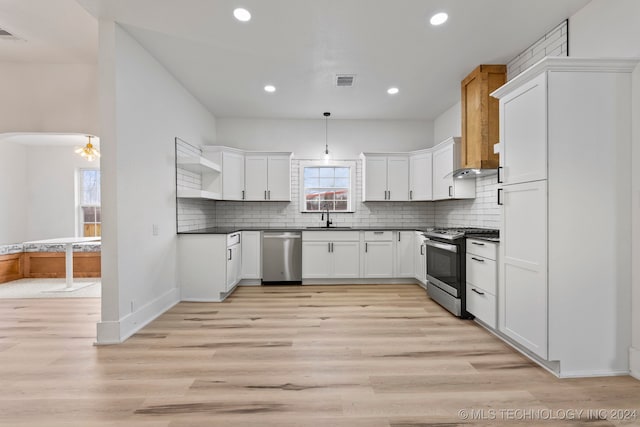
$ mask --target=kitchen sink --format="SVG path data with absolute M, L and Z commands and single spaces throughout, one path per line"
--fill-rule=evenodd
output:
M 323 226 L 309 226 L 304 228 L 311 230 L 352 230 L 352 227 L 345 227 L 329 226 L 331 227 Z

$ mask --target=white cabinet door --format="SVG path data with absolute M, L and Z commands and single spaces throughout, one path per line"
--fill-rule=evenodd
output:
M 336 278 L 356 278 L 360 277 L 360 273 L 359 269 L 360 265 L 360 249 L 360 242 L 342 241 L 336 241 L 332 243 L 332 259 L 333 264 L 332 275 Z
M 415 274 L 415 278 L 421 282 L 421 283 L 426 284 L 426 249 L 424 243 L 424 238 L 422 234 L 416 232 L 415 235 L 414 258 Z
M 500 176 L 504 184 L 511 184 L 547 179 L 547 95 L 546 74 L 543 73 L 508 96 L 500 100 L 501 146 L 500 161 L 502 168 Z
M 499 327 L 502 332 L 540 357 L 547 359 L 548 343 L 548 331 L 547 322 L 548 316 L 547 255 L 547 185 L 545 180 L 536 182 L 504 186 L 502 190 L 502 220 L 499 264 L 500 268 L 499 281 L 499 296 L 501 309 L 499 315 Z
M 409 199 L 415 201 L 428 201 L 432 200 L 433 194 L 432 183 L 433 179 L 432 162 L 432 153 L 421 153 L 410 157 L 409 171 L 410 171 L 410 187 Z
M 226 286 L 225 290 L 228 291 L 235 286 L 238 282 L 240 278 L 241 268 L 241 245 L 235 245 L 227 249 L 227 256 L 226 279 Z
M 367 156 L 364 160 L 365 189 L 364 194 L 363 201 L 382 201 L 386 200 L 387 194 L 387 161 L 386 157 L 371 156 Z
M 370 241 L 365 243 L 364 254 L 364 278 L 389 278 L 393 277 L 393 241 Z
M 395 233 L 396 239 L 396 249 L 395 254 L 396 264 L 395 277 L 404 278 L 411 278 L 415 277 L 414 254 L 415 245 L 414 242 L 414 231 L 399 231 Z
M 239 153 L 223 151 L 222 154 L 222 196 L 223 200 L 243 200 L 245 183 L 245 163 L 244 155 Z
M 453 177 L 452 179 L 454 149 L 453 144 L 447 144 L 433 153 L 433 200 L 441 200 L 453 197 Z
M 262 279 L 262 268 L 261 263 L 262 259 L 261 240 L 261 233 L 258 231 L 242 231 L 242 241 L 241 245 L 242 249 L 242 266 L 241 279 Z
M 291 201 L 291 157 L 287 155 L 283 155 L 281 156 L 268 156 L 268 175 L 267 179 L 268 183 L 267 194 L 267 200 L 276 201 Z
M 387 162 L 387 187 L 388 193 L 387 200 L 392 201 L 409 201 L 409 161 L 408 157 L 388 157 Z
M 333 273 L 333 258 L 332 258 L 330 242 L 316 241 L 304 241 L 302 244 L 302 259 L 303 263 L 302 268 L 302 272 L 303 278 L 330 278 Z
M 268 156 L 245 155 L 245 200 L 252 201 L 262 201 L 267 200 L 268 180 Z
M 226 259 L 228 254 L 226 250 L 226 235 L 217 235 L 199 234 L 187 235 L 183 234 L 178 237 L 178 265 L 181 293 L 181 299 L 185 301 L 221 301 L 221 293 L 226 291 Z

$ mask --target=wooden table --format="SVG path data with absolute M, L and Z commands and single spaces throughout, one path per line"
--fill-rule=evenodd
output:
M 25 244 L 65 244 L 65 269 L 66 287 L 57 291 L 68 292 L 78 290 L 94 283 L 84 283 L 80 285 L 74 286 L 73 277 L 73 244 L 78 243 L 100 241 L 102 237 L 72 237 L 68 238 L 59 238 L 25 242 Z

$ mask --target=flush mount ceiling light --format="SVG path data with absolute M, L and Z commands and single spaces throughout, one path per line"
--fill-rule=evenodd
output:
M 395 94 L 399 93 L 399 89 L 396 87 L 392 87 L 387 90 L 387 93 L 391 95 L 395 95 Z
M 276 91 L 276 87 L 272 85 L 266 85 L 264 88 L 265 91 L 269 93 L 272 93 Z
M 239 21 L 243 22 L 247 22 L 251 20 L 251 14 L 247 9 L 241 8 L 236 8 L 233 12 L 234 17 Z
M 323 115 L 325 118 L 325 145 L 324 156 L 324 160 L 327 161 L 330 159 L 330 154 L 328 148 L 328 117 L 329 119 L 331 113 L 329 112 L 324 112 Z
M 95 159 L 100 157 L 100 151 L 92 145 L 91 140 L 92 136 L 87 135 L 88 143 L 84 147 L 80 147 L 75 150 L 75 152 L 85 159 L 90 162 L 95 160 Z
M 431 25 L 436 26 L 438 26 L 444 24 L 448 19 L 448 14 L 443 12 L 439 12 L 441 13 L 437 13 L 431 17 L 430 21 Z

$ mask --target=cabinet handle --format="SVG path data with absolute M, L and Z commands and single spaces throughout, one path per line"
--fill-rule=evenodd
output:
M 368 243 L 365 243 L 365 252 L 368 252 Z
M 473 244 L 479 246 L 485 246 L 485 244 L 484 243 L 474 242 L 470 242 Z
M 264 199 L 267 200 L 267 190 L 265 190 L 264 193 Z
M 402 241 L 401 240 L 401 232 L 398 232 L 398 242 Z
M 389 189 L 388 193 L 389 195 L 388 200 L 391 200 L 391 192 Z
M 268 190 L 268 200 L 271 200 L 270 190 Z
M 497 170 L 497 182 L 499 183 L 503 183 L 502 177 L 501 174 L 501 170 L 504 168 L 501 166 L 499 166 Z
M 477 258 L 473 257 L 471 257 L 472 260 L 476 260 L 475 261 L 484 263 L 484 260 L 482 259 Z
M 334 250 L 334 244 L 332 241 L 331 246 L 331 251 L 333 254 Z
M 413 191 L 411 189 L 409 192 L 409 199 L 411 200 L 413 199 L 412 195 Z
M 232 250 L 230 249 L 228 249 L 229 255 L 228 260 L 232 260 Z
M 503 189 L 501 188 L 497 190 L 497 204 L 499 205 L 503 205 L 503 202 L 501 198 L 502 191 Z
M 449 186 L 448 191 L 448 195 L 449 197 L 453 197 L 452 192 L 453 186 Z
M 331 252 L 331 244 L 332 243 L 328 242 L 328 252 Z
M 424 245 L 423 243 L 420 247 L 420 255 L 424 255 L 423 248 L 424 250 Z
M 242 190 L 242 200 L 245 200 L 245 190 Z
M 485 295 L 485 293 L 483 292 L 481 292 L 475 289 L 476 288 L 471 288 L 473 289 L 471 290 L 479 295 Z

